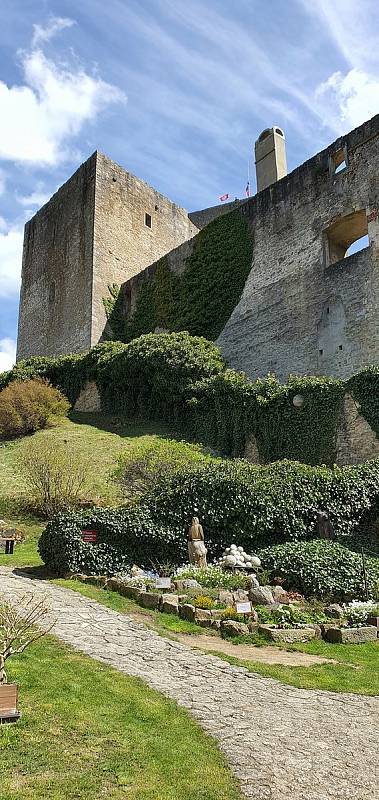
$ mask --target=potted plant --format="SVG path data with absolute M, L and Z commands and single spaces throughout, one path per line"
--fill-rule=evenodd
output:
M 48 610 L 42 600 L 37 600 L 31 595 L 24 595 L 17 604 L 17 608 L 10 602 L 0 599 L 0 723 L 17 721 L 21 715 L 18 709 L 18 686 L 14 683 L 8 683 L 5 665 L 9 658 L 23 653 L 27 647 L 47 633 L 52 627 L 42 630 L 37 627 L 47 615 Z

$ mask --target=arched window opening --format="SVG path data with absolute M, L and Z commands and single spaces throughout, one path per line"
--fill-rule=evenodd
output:
M 368 230 L 366 210 L 364 209 L 340 218 L 336 221 L 325 231 L 326 237 L 326 260 L 328 265 L 332 265 L 355 253 L 365 249 L 369 246 Z

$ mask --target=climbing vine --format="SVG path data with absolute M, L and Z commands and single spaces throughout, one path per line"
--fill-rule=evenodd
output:
M 252 238 L 246 221 L 237 210 L 214 220 L 199 233 L 194 240 L 193 252 L 187 260 L 181 277 L 170 272 L 166 256 L 159 261 L 154 273 L 141 282 L 133 315 L 119 326 L 117 300 L 112 307 L 112 291 L 110 286 L 111 297 L 104 302 L 110 311 L 108 318 L 115 337 L 128 342 L 144 333 L 153 332 L 157 327 L 172 331 L 187 330 L 193 335 L 216 340 L 240 298 L 251 266 L 252 254 Z
M 368 367 L 361 372 L 349 379 L 347 383 L 347 388 L 351 393 L 358 405 L 361 413 L 379 438 L 379 368 L 376 364 Z

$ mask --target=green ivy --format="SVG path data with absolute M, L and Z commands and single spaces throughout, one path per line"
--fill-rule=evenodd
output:
M 120 337 L 123 341 L 129 341 L 143 333 L 152 332 L 158 327 L 173 331 L 185 330 L 196 336 L 203 336 L 214 341 L 219 335 L 240 298 L 251 267 L 252 255 L 252 238 L 246 221 L 238 209 L 213 221 L 196 236 L 192 253 L 187 259 L 182 276 L 174 275 L 169 268 L 166 256 L 159 261 L 154 273 L 140 283 L 134 315 L 125 322 Z M 108 318 L 111 328 L 119 333 L 118 307 L 116 302 Z M 112 296 L 103 302 L 111 307 Z
M 347 390 L 350 391 L 358 405 L 361 413 L 379 438 L 379 366 L 373 365 L 368 367 L 347 381 Z

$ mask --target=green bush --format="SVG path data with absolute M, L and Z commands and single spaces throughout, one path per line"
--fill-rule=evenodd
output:
M 25 435 L 47 427 L 54 424 L 61 418 L 67 414 L 70 407 L 69 402 L 55 387 L 51 386 L 44 380 L 38 378 L 22 381 L 14 381 L 0 392 L 0 438 L 12 438 Z
M 205 532 L 206 544 L 212 557 L 220 556 L 224 548 L 234 542 L 249 552 L 282 541 L 316 537 L 317 508 L 328 509 L 334 529 L 335 538 L 350 545 L 359 528 L 364 528 L 370 514 L 376 514 L 378 497 L 379 459 L 358 466 L 330 469 L 323 467 L 312 467 L 294 462 L 285 461 L 263 466 L 256 466 L 244 461 L 218 461 L 181 470 L 159 482 L 146 500 L 154 518 L 174 528 L 185 529 L 194 513 L 200 517 Z
M 261 550 L 259 554 L 263 566 L 271 571 L 272 576 L 280 574 L 285 580 L 284 586 L 289 589 L 294 588 L 307 596 L 315 596 L 342 600 L 359 599 L 364 598 L 364 584 L 361 557 L 340 544 L 324 540 L 314 540 L 309 542 L 290 542 Z M 366 558 L 367 575 L 370 589 L 374 591 L 379 581 L 379 558 Z
M 184 533 L 161 526 L 152 519 L 147 509 L 141 506 L 116 509 L 95 509 L 88 511 L 60 513 L 49 522 L 39 540 L 39 551 L 42 559 L 49 570 L 60 575 L 70 572 L 81 572 L 85 574 L 113 575 L 126 569 L 135 563 L 142 567 L 150 569 L 155 564 L 170 562 L 173 558 L 183 562 L 187 555 L 187 543 Z M 96 530 L 98 534 L 98 542 L 97 546 L 83 542 L 81 534 L 82 529 Z

